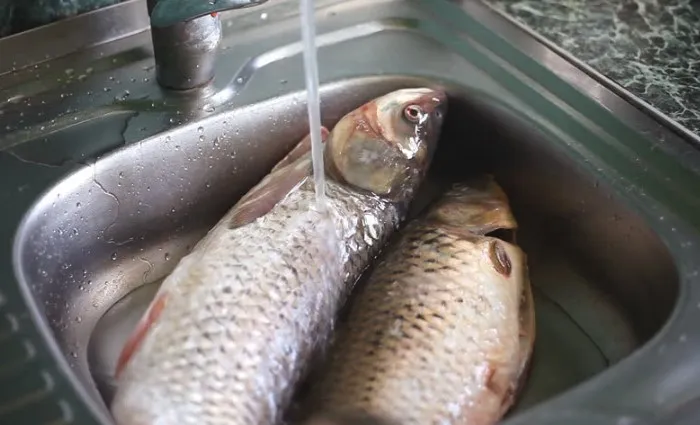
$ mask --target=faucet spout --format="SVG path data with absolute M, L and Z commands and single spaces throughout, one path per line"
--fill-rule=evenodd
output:
M 216 60 L 222 36 L 221 23 L 217 12 L 254 6 L 265 2 L 268 0 L 148 0 L 147 4 L 151 23 L 151 31 L 156 67 L 157 81 L 162 87 L 173 90 L 188 90 L 202 86 L 210 82 L 214 77 Z

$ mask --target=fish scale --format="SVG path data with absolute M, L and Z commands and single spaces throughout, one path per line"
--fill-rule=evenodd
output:
M 531 353 L 534 334 L 534 316 L 525 255 L 516 245 L 483 234 L 493 228 L 514 229 L 516 225 L 498 185 L 493 184 L 468 191 L 461 190 L 449 191 L 434 209 L 443 215 L 431 213 L 408 224 L 394 243 L 390 246 L 352 302 L 346 318 L 339 326 L 326 363 L 318 372 L 309 394 L 302 400 L 302 410 L 314 419 L 330 414 L 367 414 L 377 419 L 404 425 L 493 425 L 512 403 Z M 490 214 L 474 214 L 482 209 Z
M 177 424 L 231 424 L 222 419 L 235 412 L 240 424 L 275 423 L 278 419 L 277 405 L 284 405 L 293 388 L 284 388 L 280 396 L 261 408 L 255 401 L 259 396 L 266 396 L 272 381 L 275 387 L 285 387 L 291 376 L 300 374 L 299 354 L 316 351 L 315 335 L 326 335 L 328 331 L 315 328 L 330 326 L 335 311 L 352 288 L 339 282 L 323 285 L 330 279 L 320 274 L 347 276 L 352 282 L 361 274 L 369 257 L 376 255 L 385 238 L 397 227 L 400 217 L 398 209 L 387 201 L 370 194 L 360 194 L 332 182 L 328 183 L 328 200 L 335 227 L 342 230 L 337 237 L 342 250 L 330 249 L 310 232 L 301 230 L 317 227 L 325 218 L 313 208 L 315 197 L 312 182 L 306 181 L 263 218 L 237 231 L 234 237 L 210 240 L 215 231 L 201 242 L 209 249 L 209 255 L 189 259 L 197 264 L 187 269 L 188 273 L 202 274 L 191 282 L 221 279 L 227 286 L 173 285 L 180 296 L 173 297 L 139 352 L 133 358 L 127 373 L 140 375 L 138 381 L 123 376 L 126 388 L 118 395 L 134 396 L 127 404 L 135 409 L 131 411 L 115 411 L 115 417 L 133 417 L 130 423 L 156 424 L 155 418 L 137 418 L 139 410 L 148 412 L 149 406 L 139 406 L 139 399 L 150 404 L 155 401 L 163 411 L 177 412 Z M 293 284 L 318 282 L 315 290 Z M 193 335 L 189 329 L 206 329 L 206 335 Z M 204 384 L 213 378 L 212 370 L 218 377 L 216 386 Z M 296 226 L 289 226 L 288 215 L 300 220 Z M 334 264 L 343 264 L 342 273 L 333 273 Z M 252 330 L 258 330 L 258 339 L 247 338 Z M 207 258 L 229 258 L 223 262 L 211 262 Z M 254 279 L 260 285 L 244 285 L 248 279 Z M 273 231 L 279 236 L 275 240 L 265 236 Z M 227 253 L 248 253 L 247 261 L 235 254 Z M 219 396 L 222 392 L 232 397 L 227 401 Z M 125 404 L 123 400 L 115 400 L 116 407 Z M 240 353 L 229 359 L 225 358 L 229 353 Z M 235 341 L 246 341 L 243 347 Z M 294 268 L 291 264 L 306 265 Z

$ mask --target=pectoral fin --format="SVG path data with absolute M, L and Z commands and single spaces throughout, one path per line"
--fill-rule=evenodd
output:
M 308 135 L 299 142 L 295 148 L 277 164 L 265 178 L 242 197 L 233 209 L 228 228 L 235 228 L 243 226 L 266 214 L 312 171 L 309 153 L 311 149 L 310 139 Z M 323 143 L 325 141 L 329 131 L 322 126 Z
M 275 165 L 271 171 L 272 174 L 279 169 L 284 167 L 294 162 L 307 153 L 311 151 L 311 139 L 310 135 L 306 135 L 279 163 Z M 321 129 L 321 139 L 324 144 L 329 134 L 329 130 L 322 126 Z

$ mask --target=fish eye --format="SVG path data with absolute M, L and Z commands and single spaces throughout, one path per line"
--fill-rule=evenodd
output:
M 404 117 L 409 121 L 415 123 L 419 122 L 422 115 L 423 111 L 421 107 L 417 105 L 408 105 L 404 110 Z

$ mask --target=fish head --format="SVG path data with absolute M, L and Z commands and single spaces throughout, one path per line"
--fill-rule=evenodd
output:
M 443 90 L 428 88 L 408 88 L 392 92 L 371 101 L 342 117 L 328 137 L 325 150 L 325 163 L 329 177 L 337 181 L 365 191 L 400 202 L 408 201 L 426 174 L 432 160 L 447 109 L 447 96 Z
M 472 179 L 468 181 L 454 184 L 431 208 L 428 213 L 428 217 L 448 225 L 465 230 L 473 234 L 484 235 L 501 231 L 506 240 L 514 238 L 514 232 L 517 227 L 516 221 L 512 213 L 507 196 L 502 189 L 491 175 L 487 175 Z

